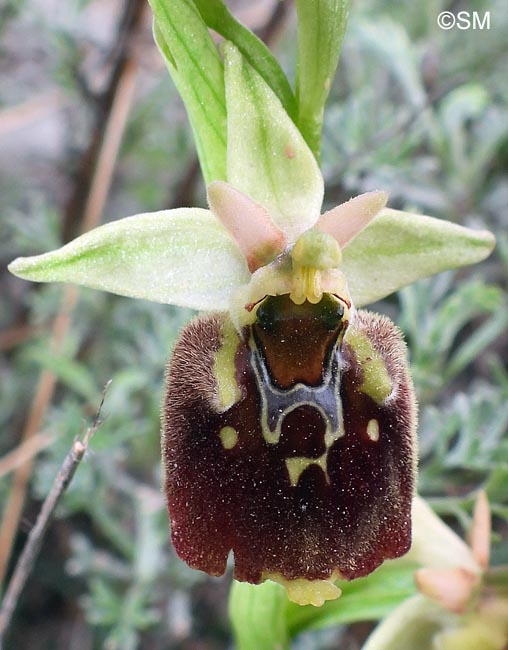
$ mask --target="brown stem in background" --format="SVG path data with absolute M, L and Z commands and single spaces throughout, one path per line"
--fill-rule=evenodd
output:
M 268 45 L 274 45 L 277 41 L 282 33 L 285 21 L 289 14 L 289 11 L 293 4 L 292 0 L 286 0 L 282 1 L 278 0 L 274 10 L 266 23 L 257 33 L 258 37 Z
M 49 446 L 55 439 L 47 433 L 41 431 L 24 442 L 20 444 L 14 449 L 0 458 L 0 478 L 10 473 L 36 455 L 42 450 Z
M 110 382 L 104 388 L 99 408 L 96 413 L 92 426 L 88 428 L 82 440 L 76 439 L 61 466 L 50 491 L 43 504 L 36 522 L 29 534 L 5 593 L 0 610 L 0 650 L 2 646 L 4 635 L 9 625 L 20 595 L 38 555 L 44 537 L 56 507 L 62 495 L 70 483 L 78 466 L 86 451 L 91 438 L 96 431 L 100 423 L 100 414 L 105 398 L 105 394 Z
M 122 64 L 117 76 L 112 79 L 114 89 L 101 135 L 100 147 L 94 152 L 93 169 L 87 197 L 83 199 L 84 207 L 80 231 L 84 232 L 98 225 L 111 183 L 121 141 L 125 128 L 128 114 L 133 98 L 136 83 L 137 63 L 130 58 L 129 51 L 130 39 L 122 38 L 123 47 Z M 33 465 L 33 457 L 29 457 L 15 472 L 9 494 L 4 510 L 0 530 L 0 586 L 4 579 L 24 502 L 28 483 Z M 21 444 L 32 438 L 41 428 L 44 415 L 51 401 L 56 383 L 56 377 L 52 372 L 45 370 L 40 375 L 35 393 L 21 438 Z M 61 309 L 55 319 L 51 333 L 50 344 L 53 355 L 58 356 L 70 324 L 72 312 L 77 302 L 78 290 L 71 286 L 64 290 Z M 128 2 L 127 6 L 136 10 L 137 21 L 135 25 L 141 26 L 141 9 L 145 4 L 139 0 Z M 77 186 L 75 195 L 81 197 L 81 189 Z M 128 35 L 133 36 L 134 27 L 129 30 Z M 97 137 L 95 132 L 92 136 L 92 142 Z M 90 156 L 91 146 L 85 155 Z
M 69 241 L 75 237 L 85 214 L 84 205 L 92 189 L 92 185 L 96 163 L 105 134 L 108 120 L 119 86 L 124 75 L 124 71 L 130 57 L 131 43 L 142 22 L 142 17 L 146 4 L 144 0 L 126 0 L 124 11 L 119 23 L 118 38 L 110 58 L 113 62 L 109 80 L 106 89 L 96 101 L 96 111 L 93 129 L 86 149 L 81 156 L 78 170 L 75 177 L 74 189 L 64 209 L 62 236 L 64 242 Z
M 20 325 L 0 332 L 0 351 L 4 351 L 13 348 L 40 333 L 45 328 L 32 325 Z
M 195 203 L 194 197 L 196 189 L 196 185 L 198 181 L 200 173 L 200 167 L 197 155 L 193 154 L 191 159 L 186 168 L 176 188 L 176 193 L 172 196 L 168 207 L 171 209 L 182 207 L 192 207 Z

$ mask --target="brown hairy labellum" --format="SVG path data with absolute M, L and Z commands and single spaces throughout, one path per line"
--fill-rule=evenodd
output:
M 163 463 L 173 542 L 178 555 L 192 567 L 216 576 L 225 572 L 228 553 L 233 550 L 236 579 L 256 583 L 275 575 L 285 580 L 325 580 L 337 575 L 350 580 L 368 574 L 388 558 L 401 557 L 411 544 L 411 504 L 414 491 L 416 406 L 406 359 L 406 349 L 398 330 L 388 318 L 364 311 L 355 312 L 349 324 L 350 313 L 336 297 L 326 293 L 319 303 L 295 305 L 288 296 L 267 297 L 257 308 L 255 321 L 237 333 L 226 314 L 198 317 L 182 332 L 169 365 L 163 416 Z

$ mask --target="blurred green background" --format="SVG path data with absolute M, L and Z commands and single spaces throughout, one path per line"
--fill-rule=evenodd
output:
M 190 311 L 83 290 L 70 314 L 71 324 L 56 355 L 49 344 L 54 319 L 62 310 L 62 286 L 29 284 L 9 275 L 4 266 L 16 256 L 42 253 L 75 236 L 80 229 L 98 155 L 119 105 L 129 112 L 125 129 L 118 128 L 122 140 L 101 222 L 178 205 L 204 205 L 204 190 L 197 170 L 193 142 L 182 104 L 151 39 L 151 18 L 140 0 L 4 0 L 0 9 L 0 459 L 19 444 L 42 370 L 54 372 L 58 383 L 40 428 L 54 438 L 35 458 L 9 573 L 72 440 L 93 418 L 104 384 L 112 378 L 104 406 L 104 420 L 62 503 L 20 602 L 7 639 L 6 649 L 75 650 L 212 650 L 233 647 L 226 610 L 230 575 L 216 580 L 191 570 L 176 558 L 169 542 L 168 521 L 160 489 L 159 416 L 165 364 L 179 330 L 192 315 Z M 389 190 L 391 207 L 410 210 L 493 231 L 499 240 L 493 255 L 481 265 L 424 280 L 373 307 L 397 321 L 406 336 L 420 408 L 420 492 L 463 535 L 469 524 L 474 490 L 486 486 L 494 513 L 493 563 L 508 563 L 508 40 L 508 13 L 502 0 L 467 2 L 354 0 L 337 77 L 327 107 L 323 139 L 323 171 L 327 187 L 325 208 L 372 189 Z M 291 1 L 229 2 L 236 15 L 268 40 L 292 79 L 296 22 Z M 359 649 L 369 624 L 302 634 L 294 643 L 298 650 Z M 440 29 L 435 19 L 442 10 L 490 12 L 490 29 Z M 0 476 L 0 504 L 5 504 L 12 489 L 12 471 Z M 133 72 L 133 97 L 122 97 L 122 82 Z

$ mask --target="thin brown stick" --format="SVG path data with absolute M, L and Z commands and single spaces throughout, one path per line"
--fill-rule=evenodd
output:
M 75 176 L 74 188 L 63 210 L 63 222 L 62 235 L 64 241 L 68 241 L 77 235 L 85 215 L 85 206 L 92 189 L 98 156 L 106 133 L 108 120 L 123 77 L 125 73 L 125 68 L 131 58 L 136 59 L 134 44 L 139 33 L 144 27 L 143 20 L 146 15 L 146 3 L 141 0 L 124 0 L 123 14 L 119 22 L 118 39 L 109 56 L 111 71 L 106 89 L 95 100 L 95 122 L 90 134 L 88 144 L 80 158 L 79 167 Z M 85 91 L 85 96 L 90 98 L 90 93 Z
M 50 90 L 50 91 L 40 94 L 21 104 L 0 110 L 0 135 L 8 134 L 46 116 L 50 112 L 63 108 L 65 105 L 65 98 L 62 90 Z
M 18 467 L 22 465 L 48 446 L 54 441 L 54 437 L 45 432 L 41 432 L 30 438 L 10 452 L 4 455 L 0 460 L 0 478 L 13 471 Z
M 105 129 L 105 133 L 97 159 L 90 190 L 86 202 L 81 232 L 84 232 L 96 226 L 99 222 L 111 183 L 121 141 L 125 129 L 128 113 L 133 99 L 136 82 L 137 63 L 127 57 L 118 83 Z M 0 530 L 0 586 L 4 578 L 25 499 L 26 492 L 33 465 L 33 457 L 19 467 L 14 474 L 12 485 L 3 514 Z M 51 401 L 56 383 L 56 376 L 51 371 L 43 371 L 40 375 L 36 391 L 21 438 L 22 443 L 29 439 L 41 429 L 44 414 Z M 51 349 L 56 356 L 59 352 L 70 324 L 71 315 L 77 301 L 78 292 L 75 287 L 71 286 L 64 289 L 62 309 L 55 319 L 51 335 Z
M 39 552 L 46 532 L 56 507 L 62 495 L 70 483 L 80 462 L 85 454 L 91 438 L 100 425 L 100 416 L 106 392 L 110 382 L 103 389 L 102 397 L 91 427 L 87 429 L 82 440 L 76 438 L 61 466 L 50 491 L 43 504 L 36 522 L 30 533 L 16 565 L 15 569 L 7 587 L 0 611 L 0 650 L 5 633 L 10 623 L 20 595 L 33 567 Z
M 30 338 L 40 333 L 45 328 L 31 325 L 20 325 L 1 331 L 0 334 L 0 351 L 5 351 L 15 347 Z
M 123 134 L 127 123 L 127 119 L 134 96 L 138 66 L 136 62 L 130 59 L 126 61 L 122 76 L 118 84 L 102 146 L 98 158 L 89 194 L 85 206 L 84 216 L 81 231 L 85 232 L 97 224 L 102 213 L 111 184 Z

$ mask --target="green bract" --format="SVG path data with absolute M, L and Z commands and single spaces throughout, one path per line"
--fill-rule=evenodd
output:
M 155 16 L 154 37 L 175 84 L 185 104 L 194 135 L 198 154 L 204 177 L 207 183 L 226 177 L 225 161 L 226 151 L 226 115 L 223 73 L 223 65 L 207 28 L 194 4 L 188 0 L 172 0 L 170 9 L 167 2 L 152 0 L 151 5 Z
M 317 158 L 319 158 L 324 105 L 330 89 L 337 65 L 346 28 L 350 4 L 350 0 L 319 0 L 312 2 L 305 0 L 297 0 L 296 5 L 298 16 L 298 50 L 296 91 L 298 106 L 298 125 L 304 137 Z

